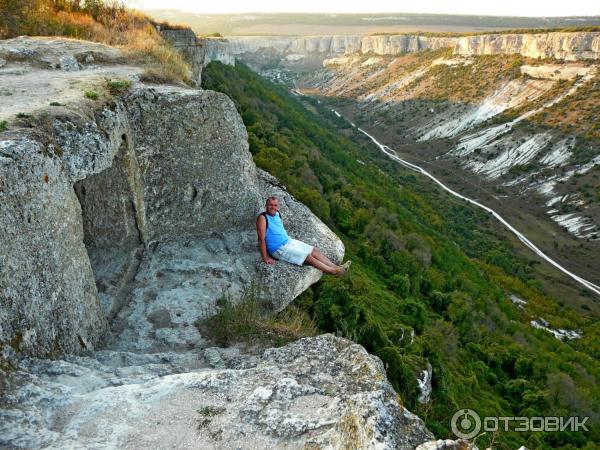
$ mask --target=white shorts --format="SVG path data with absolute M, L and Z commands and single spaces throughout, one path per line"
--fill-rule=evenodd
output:
M 307 256 L 311 254 L 313 247 L 301 241 L 289 238 L 289 241 L 273 253 L 273 256 L 277 259 L 293 264 L 299 265 L 303 265 L 304 261 L 306 260 Z

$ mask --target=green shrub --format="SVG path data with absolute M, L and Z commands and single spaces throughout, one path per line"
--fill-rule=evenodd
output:
M 99 98 L 99 94 L 96 91 L 92 90 L 88 90 L 90 91 L 85 91 L 84 96 L 87 98 L 95 101 L 96 100 Z
M 113 95 L 119 95 L 129 90 L 132 84 L 131 80 L 125 79 L 106 79 L 106 83 L 110 93 Z
M 7 121 L 3 120 L 1 121 L 0 122 L 0 132 L 6 131 L 7 127 Z

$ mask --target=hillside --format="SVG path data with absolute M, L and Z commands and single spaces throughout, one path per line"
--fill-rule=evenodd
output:
M 600 249 L 600 224 L 598 162 L 600 143 L 597 127 L 598 77 L 597 64 L 589 61 L 543 61 L 524 58 L 518 55 L 495 55 L 464 57 L 450 56 L 441 51 L 396 58 L 384 57 L 369 60 L 365 57 L 352 62 L 330 60 L 326 68 L 301 80 L 302 85 L 332 99 L 353 120 L 414 161 L 425 165 L 437 175 L 463 192 L 474 192 L 477 198 L 504 213 L 524 232 L 562 263 L 598 284 L 599 265 L 595 256 Z
M 123 50 L 96 43 L 64 38 L 23 37 L 0 41 L 2 88 L 15 93 L 0 101 L 0 426 L 0 448 L 21 449 L 56 448 L 275 448 L 338 447 L 412 449 L 434 437 L 419 418 L 401 405 L 380 361 L 354 342 L 331 335 L 315 336 L 314 325 L 293 307 L 276 314 L 323 275 L 312 267 L 264 265 L 256 248 L 255 220 L 268 196 L 278 195 L 290 233 L 322 249 L 334 261 L 342 260 L 344 244 L 310 210 L 285 191 L 278 180 L 256 167 L 248 150 L 248 135 L 231 99 L 220 93 L 174 84 L 158 84 L 140 80 L 145 67 L 124 63 Z M 232 317 L 233 304 L 243 307 L 243 316 Z
M 186 12 L 174 9 L 146 10 L 146 13 L 158 19 L 178 23 L 188 23 L 197 34 L 219 33 L 224 36 L 243 35 L 333 35 L 370 34 L 380 32 L 398 33 L 407 32 L 412 33 L 419 32 L 473 33 L 486 31 L 510 29 L 548 29 L 596 26 L 600 24 L 599 16 L 585 17 L 513 17 L 445 14 L 412 14 L 408 13 L 356 14 L 265 13 L 255 12 L 251 14 L 203 14 Z
M 321 330 L 338 332 L 360 343 L 385 361 L 388 377 L 406 404 L 415 410 L 437 436 L 450 436 L 449 421 L 455 409 L 471 408 L 483 415 L 598 415 L 592 400 L 598 393 L 597 317 L 584 309 L 577 312 L 564 302 L 545 295 L 533 275 L 536 262 L 518 256 L 514 246 L 486 215 L 446 196 L 422 179 L 391 164 L 359 134 L 315 100 L 303 97 L 301 102 L 279 85 L 272 84 L 242 65 L 233 68 L 214 63 L 205 70 L 203 86 L 226 93 L 234 100 L 248 131 L 251 152 L 257 165 L 277 176 L 304 203 L 342 237 L 349 257 L 354 260 L 352 275 L 343 281 L 323 280 L 299 300 L 314 317 Z M 593 433 L 502 433 L 493 438 L 501 448 L 582 448 L 599 438 Z M 582 339 L 559 341 L 546 331 L 532 328 L 530 321 L 544 317 L 554 327 L 582 331 Z M 428 362 L 432 366 L 433 386 L 430 402 L 420 403 L 416 373 L 426 370 Z M 484 436 L 476 443 L 487 445 L 491 436 Z

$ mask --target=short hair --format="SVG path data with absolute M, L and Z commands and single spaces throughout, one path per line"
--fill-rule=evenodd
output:
M 267 204 L 270 200 L 274 200 L 279 201 L 278 197 L 275 196 L 271 196 L 267 198 L 265 204 Z

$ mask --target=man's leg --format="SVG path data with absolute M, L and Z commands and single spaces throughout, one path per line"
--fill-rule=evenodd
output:
M 328 258 L 323 254 L 315 247 L 312 252 L 310 256 L 314 257 L 314 258 L 328 266 L 334 268 L 338 268 L 339 266 L 334 263 Z
M 306 263 L 326 273 L 330 274 L 335 275 L 339 274 L 342 269 L 335 265 L 331 266 L 318 259 L 311 254 L 306 257 L 305 263 Z

